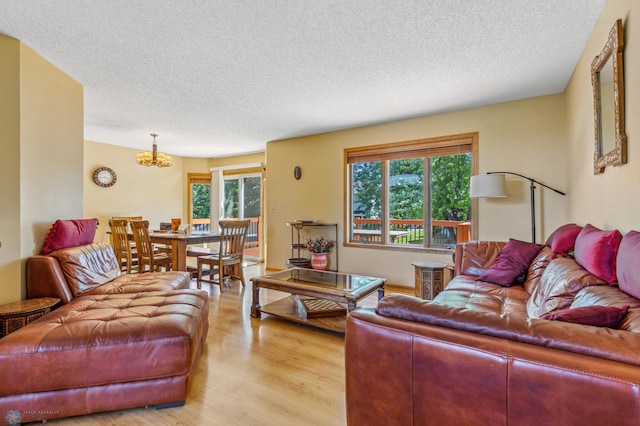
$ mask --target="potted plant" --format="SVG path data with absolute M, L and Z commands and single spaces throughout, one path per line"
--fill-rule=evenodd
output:
M 312 253 L 311 264 L 313 269 L 321 270 L 325 270 L 328 264 L 328 259 L 327 254 L 333 246 L 334 242 L 323 237 L 320 237 L 315 239 L 306 239 L 305 246 L 308 251 Z

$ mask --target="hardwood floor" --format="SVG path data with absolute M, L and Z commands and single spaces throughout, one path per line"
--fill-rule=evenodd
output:
M 262 264 L 245 267 L 247 288 L 242 289 L 237 282 L 221 294 L 218 287 L 203 283 L 203 289 L 210 292 L 209 332 L 206 345 L 199 362 L 193 385 L 185 406 L 160 410 L 140 408 L 48 421 L 47 424 L 72 425 L 297 425 L 345 425 L 344 335 L 300 325 L 266 315 L 261 320 L 250 318 L 251 290 L 250 277 L 264 274 Z M 261 288 L 261 304 L 285 297 L 286 293 Z M 374 293 L 361 301 L 360 305 L 375 305 L 378 296 Z

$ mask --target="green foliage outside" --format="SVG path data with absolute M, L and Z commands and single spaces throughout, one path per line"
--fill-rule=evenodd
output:
M 206 219 L 210 218 L 210 184 L 192 184 L 193 216 L 194 219 Z
M 471 154 L 434 157 L 430 158 L 431 174 L 431 194 L 432 219 L 461 221 L 470 219 L 471 205 L 469 194 L 469 184 L 471 173 Z M 395 160 L 389 162 L 390 186 L 390 219 L 422 219 L 424 215 L 424 163 L 422 157 L 413 159 Z M 354 191 L 354 213 L 358 216 L 366 218 L 381 218 L 382 186 L 381 188 L 382 172 L 381 162 L 353 163 L 352 172 Z
M 464 154 L 448 156 L 432 157 L 431 162 L 432 177 L 431 186 L 432 219 L 437 220 L 464 221 L 471 219 L 471 200 L 469 194 L 469 189 L 471 173 L 471 154 Z

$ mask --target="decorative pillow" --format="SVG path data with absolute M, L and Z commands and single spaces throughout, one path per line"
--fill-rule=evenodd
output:
M 623 237 L 619 247 L 616 263 L 616 273 L 618 280 L 620 290 L 636 298 L 640 298 L 640 274 L 638 270 L 638 259 L 640 259 L 640 232 L 635 231 L 631 231 Z
M 616 257 L 622 237 L 621 233 L 617 230 L 607 231 L 603 231 L 589 224 L 587 224 L 580 232 L 576 238 L 575 247 L 575 259 L 579 264 L 592 274 L 601 278 L 611 285 L 617 283 L 616 268 Z
M 582 228 L 574 223 L 570 223 L 557 228 L 549 237 L 546 242 L 546 245 L 550 247 L 554 255 L 565 255 L 570 251 L 574 249 L 576 239 Z
M 94 218 L 92 219 L 58 220 L 52 225 L 41 250 L 40 254 L 45 255 L 62 248 L 88 244 L 93 242 L 98 223 L 98 219 Z
M 525 242 L 518 240 L 510 239 L 490 267 L 483 272 L 476 280 L 498 284 L 504 286 L 510 286 L 521 276 L 526 272 L 531 262 L 545 245 Z
M 616 328 L 622 319 L 628 312 L 630 306 L 615 307 L 617 306 L 589 306 L 578 308 L 559 310 L 544 315 L 540 318 L 548 320 L 555 320 L 579 324 L 601 327 Z
M 539 318 L 546 314 L 556 310 L 569 308 L 573 302 L 577 293 L 584 288 L 590 286 L 608 284 L 602 279 L 597 277 L 586 270 L 582 267 L 572 258 L 556 258 L 551 261 L 543 272 L 539 285 L 532 293 L 527 302 L 527 312 L 530 317 Z

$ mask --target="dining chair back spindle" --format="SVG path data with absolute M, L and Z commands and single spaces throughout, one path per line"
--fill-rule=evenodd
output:
M 224 290 L 227 280 L 233 278 L 241 281 L 243 288 L 245 285 L 245 281 L 242 267 L 244 246 L 246 236 L 249 224 L 249 220 L 220 220 L 220 242 L 218 253 L 208 256 L 201 256 L 197 258 L 197 287 L 201 289 L 201 282 L 206 282 L 219 285 L 221 293 Z M 207 279 L 202 278 L 206 272 L 210 277 Z M 203 269 L 203 265 L 209 265 L 208 271 Z M 214 279 L 217 274 L 218 280 Z
M 139 272 L 156 271 L 160 271 L 162 266 L 168 272 L 171 268 L 171 257 L 166 253 L 156 251 L 150 239 L 149 232 L 149 224 L 148 220 L 138 220 L 134 221 L 130 221 L 131 230 L 133 235 L 133 239 L 135 243 L 138 256 Z
M 121 271 L 128 273 L 131 273 L 137 271 L 137 252 L 131 244 L 128 234 L 128 220 L 124 219 L 110 219 L 109 224 L 111 231 L 111 243 L 113 247 L 115 256 L 120 266 Z

